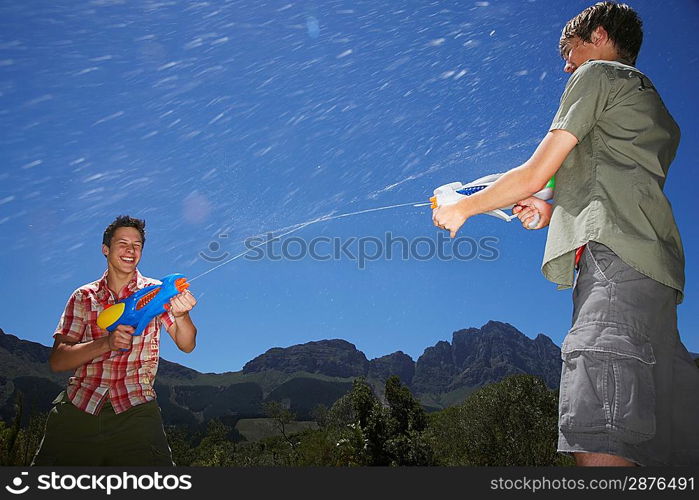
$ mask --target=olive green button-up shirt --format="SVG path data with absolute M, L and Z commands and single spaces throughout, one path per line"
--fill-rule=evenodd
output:
M 679 291 L 677 302 L 682 302 L 684 283 L 684 252 L 670 204 L 662 190 L 679 142 L 679 127 L 667 110 L 651 81 L 634 67 L 612 61 L 588 61 L 577 69 L 570 77 L 550 129 L 562 129 L 574 134 L 578 142 L 557 173 L 554 207 L 548 234 L 542 268 L 545 277 L 563 288 L 571 288 L 574 280 L 574 254 L 576 248 L 592 240 L 608 246 L 625 262 L 647 276 Z

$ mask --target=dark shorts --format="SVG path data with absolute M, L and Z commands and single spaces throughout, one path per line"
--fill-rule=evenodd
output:
M 580 267 L 573 293 L 574 309 L 572 327 L 562 345 L 563 364 L 560 391 L 558 451 L 563 452 L 589 452 L 609 454 L 623 457 L 640 465 L 699 465 L 699 370 L 679 338 L 676 317 L 677 291 L 645 276 L 625 263 L 607 247 L 595 242 L 589 242 L 580 261 Z
M 117 415 L 107 402 L 97 416 L 84 412 L 73 405 L 63 391 L 54 401 L 55 405 L 49 413 L 43 440 L 34 458 L 32 465 L 41 466 L 168 466 L 174 465 L 163 427 L 160 410 L 155 400 L 139 405 Z

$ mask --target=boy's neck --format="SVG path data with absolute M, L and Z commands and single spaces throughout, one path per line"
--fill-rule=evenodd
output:
M 606 61 L 617 62 L 621 62 L 626 64 L 619 55 L 617 49 L 611 41 L 607 41 L 598 48 L 597 53 L 593 59 Z
M 124 273 L 117 270 L 113 268 L 108 268 L 107 275 L 107 284 L 110 290 L 114 292 L 118 296 L 123 288 L 132 280 L 136 273 L 136 271 L 129 273 Z

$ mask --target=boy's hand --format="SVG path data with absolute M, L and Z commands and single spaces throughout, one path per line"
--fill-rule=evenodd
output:
M 450 237 L 454 238 L 457 232 L 468 218 L 468 217 L 461 208 L 461 203 L 456 203 L 452 205 L 442 206 L 433 209 L 433 221 L 434 225 L 450 232 Z
M 187 313 L 195 306 L 197 302 L 194 296 L 189 290 L 185 290 L 185 291 L 177 295 L 170 300 L 170 311 L 175 318 L 181 317 Z
M 118 325 L 109 335 L 109 346 L 110 350 L 114 351 L 123 350 L 121 349 L 127 350 L 131 349 L 135 328 L 128 325 Z
M 513 214 L 517 215 L 522 224 L 525 229 L 540 229 L 546 227 L 550 222 L 553 208 L 552 205 L 545 201 L 535 197 L 530 197 L 518 202 L 516 206 L 512 209 Z M 535 227 L 530 227 L 529 224 L 534 220 L 537 213 L 539 214 L 540 219 L 538 223 Z

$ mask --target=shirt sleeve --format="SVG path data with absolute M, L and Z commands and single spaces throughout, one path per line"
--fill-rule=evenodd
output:
M 613 83 L 603 65 L 589 62 L 580 66 L 571 76 L 561 99 L 560 105 L 549 130 L 563 129 L 569 132 L 577 138 L 579 143 L 588 134 L 607 107 Z
M 160 315 L 160 320 L 167 330 L 168 328 L 169 330 L 170 326 L 174 323 L 174 317 L 168 310 Z
M 54 339 L 58 335 L 64 335 L 79 343 L 83 338 L 86 325 L 86 314 L 84 302 L 82 294 L 78 291 L 72 294 L 67 303 L 55 331 L 53 335 Z

